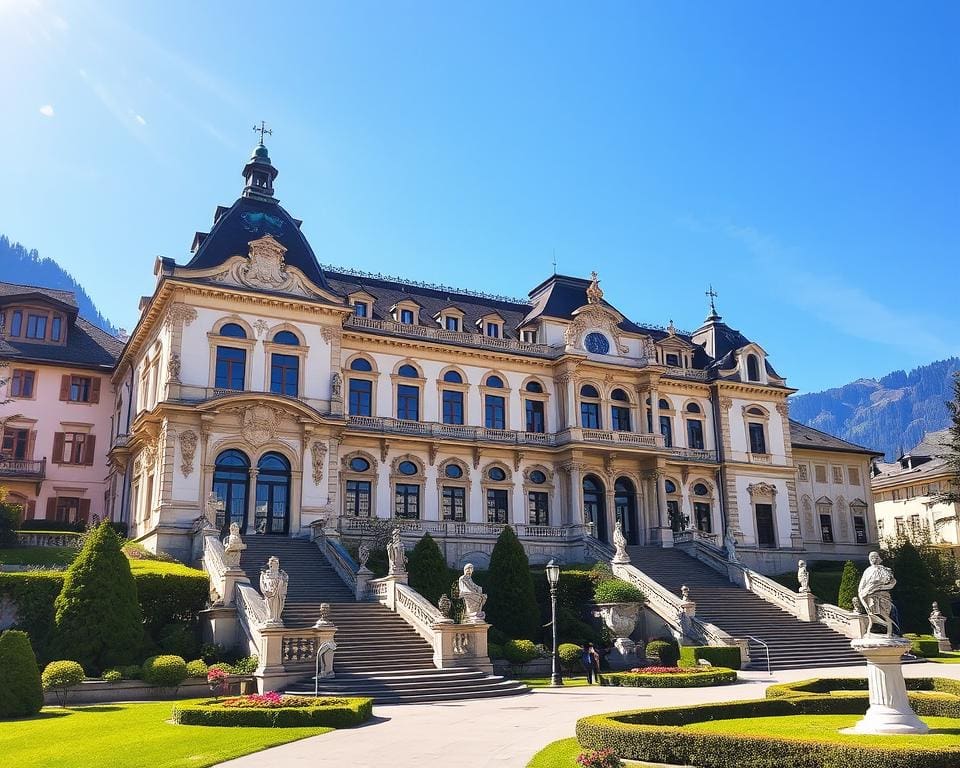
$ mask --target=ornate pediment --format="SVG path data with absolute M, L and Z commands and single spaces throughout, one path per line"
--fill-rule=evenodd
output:
M 255 447 L 259 446 L 276 439 L 285 413 L 280 409 L 265 405 L 259 404 L 251 406 L 240 406 L 224 408 L 224 412 L 235 412 L 239 415 L 241 435 L 246 442 Z
M 585 333 L 592 329 L 603 331 L 613 339 L 616 351 L 622 355 L 628 354 L 628 347 L 622 342 L 621 333 L 618 325 L 622 318 L 618 313 L 602 304 L 598 303 L 590 303 L 574 311 L 574 320 L 565 330 L 565 341 L 568 346 L 580 346 Z
M 287 266 L 285 262 L 286 247 L 271 234 L 267 234 L 248 243 L 248 254 L 244 256 L 234 256 L 224 264 L 224 269 L 210 276 L 213 281 L 244 287 L 312 297 L 323 296 L 298 269 Z
M 765 482 L 753 483 L 747 487 L 748 492 L 751 498 L 766 497 L 771 498 L 777 496 L 777 490 L 776 486 Z

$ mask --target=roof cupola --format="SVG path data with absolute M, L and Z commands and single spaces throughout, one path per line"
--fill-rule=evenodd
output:
M 277 169 L 272 166 L 267 149 L 263 142 L 264 134 L 272 134 L 272 130 L 267 128 L 262 120 L 260 126 L 254 126 L 253 130 L 260 134 L 260 139 L 242 173 L 246 182 L 243 192 L 244 197 L 276 202 L 274 197 L 273 182 L 278 174 Z

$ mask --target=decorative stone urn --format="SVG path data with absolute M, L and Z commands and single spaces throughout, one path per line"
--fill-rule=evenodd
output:
M 617 603 L 598 603 L 596 615 L 601 618 L 608 629 L 615 635 L 614 648 L 610 655 L 609 662 L 612 668 L 630 668 L 636 666 L 636 643 L 630 639 L 639 619 L 642 604 L 638 602 L 619 602 Z

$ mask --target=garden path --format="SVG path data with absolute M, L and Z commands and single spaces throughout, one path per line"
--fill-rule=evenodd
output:
M 383 706 L 375 707 L 375 719 L 361 728 L 340 731 L 283 745 L 221 764 L 218 768 L 306 768 L 349 766 L 353 768 L 421 768 L 454 764 L 458 768 L 523 768 L 535 753 L 551 741 L 572 736 L 577 718 L 609 711 L 762 697 L 767 685 L 816 677 L 865 677 L 865 666 L 823 669 L 785 670 L 769 675 L 757 672 L 741 672 L 742 682 L 729 686 L 698 689 L 645 689 L 582 687 L 561 689 L 539 688 L 524 696 L 496 699 L 430 704 Z M 904 666 L 907 677 L 939 676 L 960 679 L 960 665 L 921 663 Z

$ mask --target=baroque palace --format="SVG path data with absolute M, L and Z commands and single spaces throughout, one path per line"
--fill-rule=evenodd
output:
M 585 536 L 609 543 L 618 520 L 630 544 L 667 546 L 693 536 L 721 545 L 729 534 L 742 557 L 763 571 L 789 569 L 804 550 L 823 558 L 859 557 L 877 535 L 868 475 L 873 452 L 789 421 L 787 399 L 792 392 L 761 346 L 725 324 L 714 308 L 694 333 L 636 324 L 604 300 L 600 280 L 552 275 L 530 291 L 527 299 L 509 299 L 320 265 L 299 226 L 274 197 L 275 168 L 262 141 L 243 170 L 246 185 L 234 205 L 217 207 L 210 232 L 197 232 L 186 264 L 159 257 L 154 294 L 141 299 L 139 319 L 100 398 L 110 413 L 110 434 L 97 443 L 108 458 L 105 501 L 95 498 L 93 510 L 128 523 L 131 537 L 188 559 L 192 525 L 202 514 L 214 515 L 221 529 L 236 521 L 245 534 L 307 536 L 314 527 L 359 536 L 370 518 L 394 518 L 411 537 L 431 530 L 452 564 L 484 564 L 502 523 L 513 524 L 533 561 L 580 558 Z

